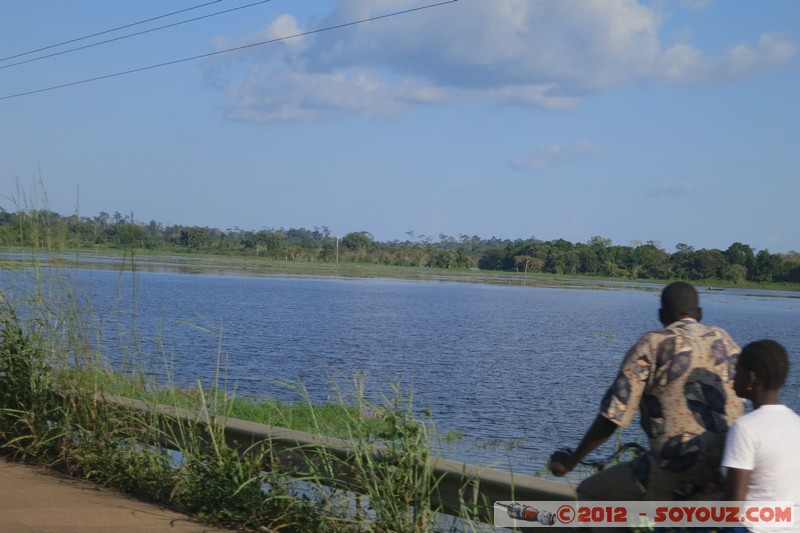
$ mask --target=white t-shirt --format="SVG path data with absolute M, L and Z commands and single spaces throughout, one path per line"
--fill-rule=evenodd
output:
M 800 510 L 800 417 L 785 405 L 765 405 L 737 419 L 729 430 L 726 445 L 721 464 L 726 468 L 734 468 L 752 471 L 747 489 L 746 500 L 751 501 L 767 502 L 790 501 L 794 503 L 796 521 L 800 519 L 797 515 Z M 800 531 L 800 522 L 791 530 Z M 748 524 L 748 529 L 755 530 L 759 529 Z M 778 531 L 772 527 L 763 531 Z

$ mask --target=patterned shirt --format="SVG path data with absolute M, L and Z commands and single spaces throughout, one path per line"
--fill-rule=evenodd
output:
M 737 397 L 732 387 L 736 363 L 740 349 L 727 332 L 720 328 L 701 324 L 688 317 L 669 325 L 666 329 L 646 333 L 626 354 L 616 378 L 601 402 L 600 413 L 619 426 L 626 427 L 632 422 L 638 408 L 641 412 L 640 423 L 649 439 L 650 452 L 633 461 L 634 473 L 647 492 L 646 500 L 700 499 L 717 476 L 728 428 L 743 412 L 743 401 Z

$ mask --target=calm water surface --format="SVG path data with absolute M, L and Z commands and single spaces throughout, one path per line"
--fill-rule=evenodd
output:
M 459 460 L 534 474 L 554 449 L 566 445 L 574 447 L 594 417 L 600 399 L 616 373 L 622 354 L 644 331 L 658 328 L 659 288 L 623 287 L 616 290 L 572 289 L 372 279 L 235 277 L 146 272 L 136 274 L 82 269 L 72 274 L 76 286 L 91 300 L 104 332 L 107 363 L 118 368 L 134 360 L 155 374 L 164 375 L 168 367 L 174 381 L 183 384 L 210 383 L 221 356 L 227 387 L 244 395 L 299 399 L 297 394 L 277 381 L 304 382 L 315 402 L 336 399 L 330 383 L 352 391 L 352 376 L 363 371 L 369 396 L 377 400 L 391 391 L 390 383 L 400 383 L 405 394 L 412 393 L 416 410 L 429 407 L 440 432 L 461 431 L 464 437 L 441 447 L 442 455 Z M 704 322 L 724 326 L 740 344 L 765 337 L 776 338 L 788 348 L 794 364 L 783 400 L 799 411 L 800 365 L 796 363 L 800 348 L 800 301 L 791 294 L 743 290 L 701 291 Z M 635 440 L 642 434 L 637 425 L 625 431 L 624 440 Z M 597 453 L 609 451 L 610 443 Z

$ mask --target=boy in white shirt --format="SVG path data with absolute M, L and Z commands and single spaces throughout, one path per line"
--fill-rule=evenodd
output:
M 788 357 L 785 348 L 774 340 L 761 340 L 749 344 L 743 348 L 737 363 L 733 387 L 738 396 L 752 401 L 753 411 L 737 419 L 729 430 L 721 465 L 727 469 L 726 501 L 778 502 L 793 501 L 796 525 L 777 530 L 774 524 L 762 529 L 757 524 L 747 523 L 748 531 L 800 531 L 800 417 L 780 402 L 779 391 L 785 382 L 789 367 Z

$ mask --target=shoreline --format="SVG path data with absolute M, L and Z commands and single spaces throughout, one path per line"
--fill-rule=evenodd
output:
M 358 263 L 336 263 L 291 261 L 235 256 L 116 253 L 108 250 L 98 251 L 88 250 L 35 254 L 28 249 L 0 248 L 0 269 L 26 268 L 35 266 L 59 269 L 83 269 L 211 275 L 225 276 L 339 278 L 388 279 L 404 281 L 420 281 L 494 284 L 499 285 L 601 290 L 608 289 L 659 290 L 672 280 L 632 280 L 624 278 L 611 278 L 540 273 L 527 273 L 473 269 L 467 270 L 451 270 L 426 267 L 381 265 Z M 700 292 L 723 293 L 727 290 L 734 290 L 738 293 L 756 291 L 755 295 L 792 298 L 800 296 L 800 285 L 779 283 L 746 283 L 737 285 L 718 280 L 697 280 L 692 282 Z

